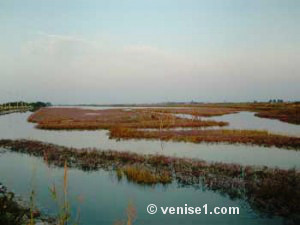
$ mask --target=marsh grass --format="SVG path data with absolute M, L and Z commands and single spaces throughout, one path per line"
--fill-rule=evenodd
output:
M 172 177 L 170 173 L 166 171 L 160 171 L 160 173 L 156 173 L 142 167 L 130 166 L 128 166 L 124 168 L 123 167 L 122 171 L 129 181 L 133 181 L 140 184 L 155 184 L 159 183 L 166 184 L 171 182 L 172 181 Z
M 38 211 L 37 211 L 35 203 L 36 201 L 36 192 L 37 188 L 36 183 L 36 165 L 34 165 L 33 168 L 32 176 L 31 181 L 31 191 L 29 197 L 30 195 L 30 216 L 29 225 L 35 225 L 35 215 L 36 215 Z
M 194 120 L 175 117 L 171 114 L 160 113 L 156 113 L 145 111 L 136 110 L 132 111 L 126 111 L 118 109 L 102 110 L 92 110 L 73 108 L 43 108 L 32 114 L 28 119 L 29 122 L 37 123 L 37 128 L 44 129 L 80 129 L 92 130 L 97 129 L 109 129 L 117 127 L 134 128 L 155 128 L 160 129 L 165 128 L 188 127 L 199 127 L 222 126 L 228 125 L 229 123 L 209 120 Z
M 75 225 L 79 224 L 80 216 L 80 208 L 78 207 L 76 216 L 75 217 L 74 221 L 71 221 L 71 212 L 70 203 L 68 199 L 68 170 L 67 161 L 65 161 L 64 164 L 64 172 L 63 179 L 62 196 L 59 196 L 58 190 L 57 189 L 55 183 L 53 183 L 52 187 L 49 188 L 50 193 L 53 200 L 56 204 L 58 209 L 57 217 L 56 215 L 57 221 L 57 225 L 66 225 L 71 224 Z
M 28 154 L 43 158 L 47 155 L 48 164 L 64 167 L 67 161 L 68 166 L 82 169 L 86 171 L 102 169 L 109 171 L 119 169 L 124 177 L 131 179 L 130 181 L 146 185 L 144 181 L 151 181 L 149 185 L 154 185 L 154 180 L 158 183 L 162 183 L 166 180 L 176 181 L 181 185 L 193 186 L 197 188 L 207 189 L 219 192 L 225 194 L 234 199 L 242 199 L 248 202 L 254 211 L 264 214 L 282 216 L 288 218 L 295 219 L 300 212 L 300 172 L 294 169 L 290 170 L 274 169 L 263 167 L 243 166 L 236 164 L 214 163 L 210 163 L 200 160 L 170 157 L 159 155 L 142 155 L 124 152 L 104 151 L 93 149 L 77 149 L 48 144 L 36 141 L 24 140 L 0 140 L 0 146 L 12 151 Z M 166 172 L 167 174 L 166 178 L 153 179 L 153 176 L 162 175 Z M 128 177 L 122 170 L 127 168 L 131 168 L 127 171 Z M 138 170 L 144 171 L 141 174 Z
M 141 109 L 138 111 L 143 111 L 152 113 L 171 114 L 181 114 L 190 115 L 194 117 L 196 119 L 200 117 L 204 117 L 221 116 L 223 115 L 235 113 L 239 111 L 239 110 L 230 107 L 218 106 L 211 107 L 210 105 L 200 104 L 199 105 L 179 107 L 175 107 L 155 108 Z
M 295 104 L 294 106 L 278 108 L 273 109 L 265 111 L 257 112 L 255 115 L 259 117 L 273 119 L 277 119 L 281 121 L 299 125 L 300 123 L 300 104 Z
M 205 130 L 154 130 L 150 131 L 128 128 L 112 128 L 109 134 L 110 138 L 121 139 L 151 139 L 167 141 L 189 142 L 196 143 L 216 143 L 241 144 L 256 145 L 260 146 L 269 147 L 276 146 L 274 147 L 296 150 L 300 150 L 300 138 L 274 134 L 267 132 L 269 131 L 249 130 L 231 130 L 227 129 Z
M 262 103 L 239 103 L 217 104 L 213 104 L 210 106 L 215 107 L 228 107 L 234 109 L 238 111 L 249 111 L 256 112 L 255 116 L 261 117 L 263 118 L 276 119 L 285 122 L 293 124 L 300 124 L 300 103 L 296 102 L 272 103 L 260 102 Z

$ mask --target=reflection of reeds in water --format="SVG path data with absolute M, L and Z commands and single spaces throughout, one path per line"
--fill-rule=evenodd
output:
M 242 166 L 237 164 L 211 163 L 199 160 L 169 157 L 158 155 L 141 155 L 133 153 L 124 152 L 104 151 L 92 149 L 74 149 L 36 141 L 22 140 L 13 141 L 11 140 L 0 140 L 0 145 L 13 151 L 26 153 L 41 157 L 47 158 L 50 163 L 58 166 L 63 167 L 66 160 L 70 166 L 80 168 L 84 170 L 96 170 L 101 168 L 106 170 L 117 169 L 117 176 L 121 179 L 123 175 L 133 182 L 144 184 L 150 180 L 152 186 L 154 181 L 161 183 L 163 179 L 152 179 L 166 172 L 171 181 L 175 180 L 182 185 L 190 185 L 227 194 L 232 198 L 242 199 L 248 202 L 253 209 L 264 214 L 282 216 L 288 218 L 293 218 L 300 213 L 300 173 L 296 170 L 273 169 L 265 167 Z M 127 176 L 123 171 L 127 168 L 131 168 L 126 170 Z
M 135 207 L 133 203 L 134 202 L 129 202 L 127 208 L 126 212 L 127 216 L 127 219 L 125 220 L 118 220 L 113 224 L 116 225 L 133 225 L 134 222 L 136 218 L 137 212 Z
M 63 200 L 62 203 L 58 196 L 58 192 L 55 183 L 49 188 L 52 198 L 56 203 L 59 210 L 58 214 L 56 218 L 56 225 L 65 225 L 69 224 L 78 225 L 80 218 L 80 208 L 78 207 L 76 218 L 74 222 L 70 222 L 71 219 L 70 204 L 68 200 L 68 170 L 67 161 L 65 161 L 64 165 L 63 188 L 63 197 L 62 195 Z M 32 186 L 33 188 L 30 195 L 30 220 L 28 225 L 34 225 L 36 224 L 34 219 L 39 212 L 36 209 L 35 203 L 36 193 L 36 188 L 34 183 L 35 177 L 36 167 L 34 167 L 32 179 Z M 127 212 L 127 221 L 116 221 L 115 225 L 119 224 L 120 225 L 132 225 L 136 217 L 136 210 L 133 203 L 129 202 L 126 212 Z M 143 178 L 140 174 L 140 179 L 152 179 L 155 177 L 151 177 L 151 173 L 143 172 L 141 174 L 148 175 Z M 46 159 L 46 165 L 50 166 L 47 160 L 47 155 L 43 158 Z M 122 172 L 119 170 L 116 172 L 120 171 L 120 180 L 122 177 Z M 156 183 L 160 181 L 158 181 L 152 181 Z M 128 171 L 131 169 L 127 167 Z M 148 180 L 143 180 L 146 182 Z M 80 201 L 80 196 L 79 199 Z
M 68 170 L 67 161 L 65 161 L 64 166 L 63 186 L 62 196 L 60 199 L 55 183 L 52 184 L 52 187 L 49 188 L 52 198 L 56 203 L 58 209 L 57 218 L 56 216 L 57 221 L 57 225 L 61 225 L 74 224 L 74 225 L 79 224 L 79 207 L 78 209 L 75 221 L 71 222 L 71 213 L 70 204 L 68 198 Z
M 35 194 L 36 190 L 35 180 L 36 174 L 36 165 L 34 165 L 33 169 L 33 173 L 32 177 L 31 182 L 32 189 L 30 195 L 30 218 L 29 225 L 33 225 L 35 224 L 35 220 L 34 218 L 36 210 L 35 202 L 36 192 Z

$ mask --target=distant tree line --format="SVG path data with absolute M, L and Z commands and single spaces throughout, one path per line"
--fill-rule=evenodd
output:
M 53 105 L 49 102 L 39 102 L 41 101 L 35 102 L 29 102 L 19 101 L 15 101 L 13 102 L 8 102 L 0 104 L 0 111 L 16 110 L 20 109 L 20 110 L 24 109 L 25 110 L 35 111 L 42 107 L 45 107 Z
M 285 101 L 281 99 L 271 99 L 270 98 L 269 103 L 282 103 Z

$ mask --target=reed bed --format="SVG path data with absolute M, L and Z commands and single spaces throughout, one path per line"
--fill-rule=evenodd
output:
M 293 124 L 300 124 L 300 103 L 298 102 L 294 102 L 288 103 L 285 102 L 281 103 L 243 103 L 221 104 L 217 104 L 213 106 L 216 107 L 221 107 L 219 106 L 228 107 L 234 109 L 238 111 L 249 111 L 256 112 L 255 116 L 256 116 L 264 118 L 275 119 L 285 122 Z
M 195 116 L 195 117 L 200 116 L 208 117 L 213 116 L 219 116 L 238 112 L 243 111 L 247 111 L 256 112 L 255 116 L 264 118 L 275 119 L 285 122 L 293 124 L 300 124 L 300 102 L 251 102 L 246 102 L 244 103 L 202 103 L 186 105 L 173 105 L 173 107 L 169 107 L 153 109 L 146 109 L 146 110 L 154 112 L 170 113 L 179 114 L 185 114 Z
M 264 118 L 277 119 L 281 121 L 300 125 L 300 103 L 299 105 L 295 105 L 295 107 L 284 108 L 280 109 L 274 109 L 266 111 L 259 112 L 255 114 L 256 116 Z
M 168 172 L 164 171 L 159 173 L 160 174 L 152 174 L 154 173 L 150 170 L 146 169 L 142 167 L 130 166 L 128 166 L 118 171 L 119 174 L 121 170 L 122 171 L 129 181 L 133 181 L 140 184 L 154 184 L 159 183 L 166 184 L 171 182 L 172 181 L 172 177 L 171 176 Z M 118 176 L 120 180 L 120 173 Z
M 53 129 L 57 130 L 62 129 L 66 130 L 71 129 L 83 129 L 87 130 L 102 129 L 110 129 L 116 127 L 139 128 L 166 128 L 189 127 L 203 127 L 220 126 L 220 127 L 228 125 L 227 122 L 207 120 L 201 120 L 199 119 L 195 120 L 180 118 L 178 118 L 171 114 L 161 114 L 132 110 L 134 111 L 127 111 L 119 109 L 99 110 L 93 110 L 74 108 L 43 108 L 32 114 L 28 119 L 29 122 L 37 123 L 37 128 L 44 129 Z
M 210 107 L 203 105 L 205 106 L 201 106 L 195 107 L 196 106 L 190 107 L 176 107 L 156 108 L 140 109 L 136 109 L 134 110 L 149 113 L 156 113 L 175 114 L 183 114 L 190 115 L 196 117 L 205 117 L 220 116 L 228 114 L 237 113 L 239 110 L 233 108 L 227 107 Z
M 227 195 L 233 198 L 243 199 L 247 201 L 253 209 L 261 213 L 271 215 L 282 216 L 287 218 L 295 224 L 299 221 L 300 209 L 300 172 L 294 169 L 290 170 L 274 169 L 263 167 L 242 166 L 237 164 L 210 163 L 200 160 L 169 157 L 158 155 L 141 155 L 127 152 L 105 151 L 94 149 L 80 149 L 70 148 L 29 140 L 0 140 L 0 146 L 16 152 L 24 153 L 40 157 L 52 165 L 64 167 L 66 162 L 71 167 L 80 168 L 84 170 L 95 170 L 99 169 L 119 171 L 119 179 L 122 179 L 123 173 L 130 181 L 142 184 L 167 183 L 172 181 L 176 181 L 182 185 L 190 185 L 199 188 L 213 190 Z M 161 179 L 152 179 L 157 176 L 167 175 L 169 181 L 165 182 Z M 151 177 L 146 179 L 152 181 L 148 183 L 142 177 Z M 141 169 L 142 173 L 136 172 Z
M 231 130 L 227 129 L 203 130 L 150 130 L 152 131 L 134 129 L 128 128 L 112 128 L 110 131 L 110 138 L 121 139 L 157 139 L 167 141 L 179 141 L 197 143 L 217 143 L 240 144 L 257 145 L 259 146 L 270 147 L 274 146 L 280 148 L 295 150 L 300 150 L 300 137 L 292 137 L 281 135 L 273 134 L 266 131 L 250 130 Z

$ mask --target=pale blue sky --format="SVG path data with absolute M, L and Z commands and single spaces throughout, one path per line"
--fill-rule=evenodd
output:
M 300 52 L 300 1 L 296 0 L 150 0 L 109 0 L 105 1 L 95 0 L 0 0 L 0 85 L 1 91 L 0 102 L 18 99 L 31 101 L 39 99 L 56 103 L 130 103 L 169 101 L 232 101 L 265 100 L 272 98 L 299 100 L 300 92 L 299 56 Z

